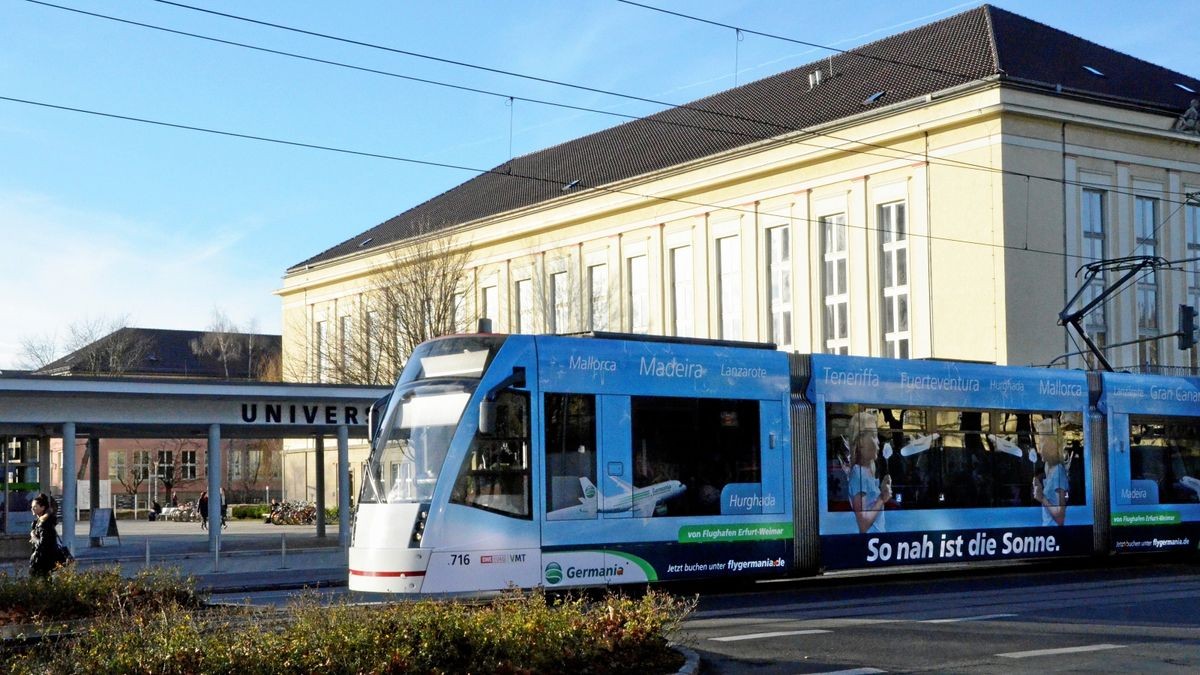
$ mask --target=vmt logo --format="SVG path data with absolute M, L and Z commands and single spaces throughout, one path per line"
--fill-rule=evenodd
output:
M 552 562 L 546 565 L 544 574 L 547 582 L 552 585 L 558 584 L 563 579 L 563 574 L 561 566 L 557 562 Z

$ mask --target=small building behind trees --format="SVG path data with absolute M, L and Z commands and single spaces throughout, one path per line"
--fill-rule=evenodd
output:
M 198 331 L 122 327 L 105 336 L 35 370 L 29 374 L 62 377 L 279 381 L 281 338 L 275 335 L 220 330 Z M 152 498 L 167 507 L 174 497 L 180 504 L 195 500 L 207 487 L 207 445 L 203 438 L 124 439 L 120 438 L 100 438 L 101 498 L 107 493 L 132 506 L 135 495 L 139 505 L 147 505 Z M 282 498 L 281 439 L 223 439 L 222 444 L 224 475 L 221 482 L 229 502 L 264 502 L 269 494 Z M 53 438 L 50 442 L 52 489 L 61 494 L 62 441 Z M 80 449 L 75 473 L 81 478 L 88 475 L 88 453 Z M 47 439 L 12 439 L 10 443 L 39 443 Z M 78 445 L 85 447 L 89 439 L 79 438 Z M 84 505 L 89 501 L 81 497 L 77 503 Z M 87 490 L 86 480 L 78 483 Z

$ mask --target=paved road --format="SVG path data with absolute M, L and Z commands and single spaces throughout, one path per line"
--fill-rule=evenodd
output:
M 686 623 L 687 643 L 701 653 L 706 673 L 873 673 L 918 671 L 968 673 L 1055 672 L 1200 672 L 1200 575 L 1194 565 L 1151 565 L 1098 570 L 1008 572 L 957 579 L 908 578 L 863 578 L 778 585 L 766 592 L 704 597 L 697 613 Z
M 100 547 L 88 547 L 88 522 L 78 523 L 75 555 L 81 566 L 119 565 L 123 574 L 131 575 L 148 565 L 177 567 L 184 573 L 195 577 L 200 588 L 215 592 L 232 592 L 293 589 L 318 586 L 345 585 L 347 576 L 346 552 L 338 544 L 338 527 L 336 522 L 327 525 L 325 538 L 316 537 L 316 526 L 277 526 L 249 520 L 230 520 L 221 537 L 221 551 L 215 554 L 209 550 L 208 534 L 198 523 L 119 520 L 120 538 L 104 538 Z

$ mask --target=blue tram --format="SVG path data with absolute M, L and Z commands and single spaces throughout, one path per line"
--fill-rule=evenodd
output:
M 608 334 L 553 336 L 479 334 L 451 336 L 424 343 L 411 357 L 393 393 L 378 407 L 370 457 L 363 470 L 349 559 L 349 583 L 352 590 L 406 593 L 454 592 L 542 586 L 555 588 L 726 577 L 764 578 L 815 574 L 824 570 L 1099 554 L 1141 548 L 1196 548 L 1200 493 L 1189 488 L 1200 474 L 1200 381 L 946 362 L 787 354 L 763 344 Z

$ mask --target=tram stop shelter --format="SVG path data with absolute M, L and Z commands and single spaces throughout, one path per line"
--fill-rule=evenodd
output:
M 323 466 L 324 438 L 336 437 L 340 545 L 349 545 L 350 482 L 349 438 L 367 438 L 369 412 L 372 404 L 391 391 L 386 387 L 234 381 L 193 381 L 158 379 L 92 378 L 20 375 L 0 377 L 0 435 L 62 438 L 62 515 L 64 543 L 74 551 L 77 499 L 76 440 L 87 438 L 91 511 L 99 508 L 100 438 L 207 438 L 207 489 L 210 495 L 220 494 L 222 471 L 221 439 L 250 438 L 314 438 L 318 466 Z M 324 471 L 317 471 L 317 536 L 324 536 Z M 44 489 L 48 488 L 47 470 L 50 465 L 49 443 L 40 448 L 38 479 Z M 220 550 L 221 527 L 208 528 L 209 551 Z M 220 522 L 220 499 L 211 499 L 208 506 L 210 522 Z

